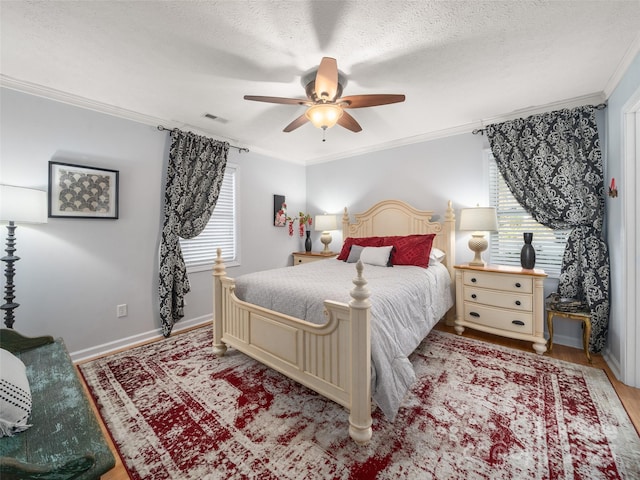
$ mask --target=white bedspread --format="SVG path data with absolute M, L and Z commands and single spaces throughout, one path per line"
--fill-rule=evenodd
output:
M 372 322 L 371 326 L 372 392 L 374 400 L 389 420 L 393 420 L 407 391 L 415 379 L 415 374 L 408 357 L 433 327 L 453 305 L 449 273 L 443 265 L 431 266 L 427 269 L 411 266 L 382 267 L 365 265 L 363 275 L 367 281 L 370 292 Z M 283 268 L 246 274 L 235 279 L 237 296 L 242 300 L 307 321 L 321 324 L 325 322 L 323 300 L 331 300 L 347 303 L 351 300 L 349 293 L 354 286 L 352 281 L 356 274 L 355 264 L 330 259 Z

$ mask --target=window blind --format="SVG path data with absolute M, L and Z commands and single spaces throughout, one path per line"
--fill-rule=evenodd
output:
M 201 270 L 211 266 L 215 261 L 218 247 L 222 249 L 222 257 L 225 263 L 235 262 L 237 258 L 236 205 L 236 188 L 237 166 L 227 164 L 219 196 L 213 213 L 206 227 L 198 236 L 191 239 L 180 239 L 180 244 L 185 262 L 190 271 L 197 271 L 199 266 Z
M 490 205 L 496 207 L 498 222 L 498 232 L 491 233 L 490 252 L 491 262 L 497 264 L 520 266 L 520 252 L 524 243 L 523 232 L 533 232 L 533 244 L 536 254 L 536 263 L 535 268 L 543 269 L 550 277 L 559 278 L 565 246 L 570 230 L 554 230 L 544 226 L 533 219 L 515 199 L 499 171 L 493 155 L 489 153 L 489 185 Z

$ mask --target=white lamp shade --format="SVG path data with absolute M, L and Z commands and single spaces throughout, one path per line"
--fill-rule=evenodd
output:
M 314 222 L 314 229 L 317 231 L 329 231 L 337 229 L 337 221 L 335 215 L 329 215 L 326 214 L 322 215 L 316 215 Z
M 0 185 L 0 221 L 12 221 L 16 223 L 47 223 L 47 192 L 30 188 L 5 185 Z
M 494 207 L 476 207 L 474 208 L 467 208 L 461 209 L 460 216 L 460 231 L 476 231 L 495 232 L 498 230 L 496 210 Z

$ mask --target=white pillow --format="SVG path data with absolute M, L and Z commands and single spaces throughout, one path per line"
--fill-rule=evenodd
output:
M 437 248 L 433 247 L 431 250 L 429 258 L 429 263 L 430 265 L 434 265 L 440 263 L 444 260 L 445 256 L 445 252 Z
M 377 266 L 382 266 L 384 267 L 389 266 L 389 259 L 393 246 L 385 246 L 381 247 L 365 247 L 362 251 L 360 255 L 360 260 L 364 263 Z
M 26 374 L 26 367 L 22 361 L 7 350 L 0 349 L 0 437 L 7 436 L 11 436 L 15 433 L 23 431 L 31 426 L 27 422 L 31 412 L 32 404 L 31 392 Z

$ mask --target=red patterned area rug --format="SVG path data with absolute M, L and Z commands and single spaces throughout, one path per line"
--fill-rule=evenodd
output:
M 373 439 L 367 447 L 359 447 L 348 437 L 348 413 L 339 406 L 232 349 L 221 359 L 211 354 L 211 328 L 200 328 L 168 339 L 87 363 L 80 367 L 132 479 L 140 479 L 490 479 L 640 479 L 640 440 L 603 370 L 571 364 L 436 331 L 431 333 L 412 356 L 418 378 L 393 424 L 386 422 L 379 411 L 374 412 Z

